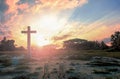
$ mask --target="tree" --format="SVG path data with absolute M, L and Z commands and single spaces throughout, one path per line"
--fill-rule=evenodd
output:
M 103 50 L 108 48 L 108 47 L 104 42 L 103 40 L 101 43 L 101 49 L 103 49 Z
M 6 47 L 6 49 L 9 50 L 15 50 L 15 47 L 14 42 L 16 41 L 12 40 L 7 40 L 6 44 L 7 42 Z
M 6 37 L 4 37 L 1 42 L 0 45 L 0 50 L 4 51 L 5 50 L 7 49 L 5 48 L 7 43 L 5 42 L 7 42 Z
M 85 42 L 87 42 L 87 40 L 75 38 L 76 39 L 73 39 L 67 40 L 63 42 L 63 47 L 66 49 L 80 49 L 84 47 L 82 46 L 81 48 L 81 44 Z
M 100 47 L 100 43 L 97 41 L 88 41 L 84 39 L 80 39 L 76 38 L 77 39 L 72 39 L 65 41 L 64 40 L 63 47 L 66 49 L 73 49 L 77 50 L 81 49 L 86 50 L 93 50 L 91 49 L 96 50 L 102 49 Z
M 4 37 L 0 44 L 0 50 L 3 51 L 8 51 L 15 50 L 15 47 L 14 42 L 16 41 L 12 40 L 6 40 L 6 37 Z
M 120 32 L 118 31 L 117 31 L 112 35 L 111 36 L 111 43 L 112 47 L 116 50 L 120 50 Z
M 18 47 L 17 46 L 16 50 L 22 50 L 22 51 L 26 49 L 22 46 Z

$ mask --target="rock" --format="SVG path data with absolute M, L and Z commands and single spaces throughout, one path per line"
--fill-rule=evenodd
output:
M 82 79 L 80 78 L 78 73 L 73 72 L 71 73 L 67 73 L 67 75 L 68 79 Z
M 67 79 L 93 79 L 91 75 L 90 77 L 90 75 L 79 72 L 74 72 L 70 73 L 67 73 Z
M 94 70 L 94 72 L 92 73 L 99 74 L 110 74 L 110 72 L 106 70 Z
M 11 79 L 32 79 L 30 77 L 23 75 L 21 76 L 17 76 Z
M 71 66 L 75 66 L 76 64 L 72 62 L 70 64 Z
M 110 72 L 116 72 L 120 70 L 117 68 L 107 68 L 106 70 Z
M 6 56 L 1 56 L 0 59 L 0 64 L 3 66 L 7 67 L 12 65 L 10 58 L 11 60 L 11 58 L 5 55 Z
M 97 57 L 93 57 L 90 63 L 88 63 L 89 65 L 96 66 L 120 66 L 120 60 L 115 58 L 107 57 L 99 57 L 95 56 Z
M 80 78 L 74 77 L 70 77 L 67 79 L 78 79 Z

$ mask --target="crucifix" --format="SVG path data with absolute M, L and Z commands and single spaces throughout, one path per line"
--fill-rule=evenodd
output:
M 31 33 L 36 33 L 36 31 L 32 31 L 30 28 L 30 26 L 28 26 L 27 29 L 27 31 L 21 31 L 21 33 L 27 33 L 27 48 L 29 56 L 30 58 L 31 56 L 31 45 L 30 47 L 31 41 Z

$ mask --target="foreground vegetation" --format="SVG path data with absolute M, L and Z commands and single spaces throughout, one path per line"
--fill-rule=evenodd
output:
M 61 53 L 64 55 L 71 55 L 71 58 L 69 59 L 77 59 L 88 60 L 95 56 L 108 57 L 119 58 L 120 60 L 120 52 L 108 52 L 104 50 L 63 50 L 59 52 L 62 52 L 58 54 L 62 54 Z
M 65 79 L 99 79 L 97 78 L 104 79 L 119 79 L 119 69 L 120 71 L 119 65 L 120 63 L 115 62 L 117 61 L 112 62 L 113 60 L 112 58 L 120 58 L 120 52 L 108 52 L 101 50 L 65 50 L 60 49 L 62 50 L 57 50 L 45 52 L 44 50 L 38 51 L 37 52 L 38 53 L 36 58 L 43 58 L 40 60 L 29 60 L 29 59 L 25 57 L 22 59 L 14 59 L 12 58 L 17 57 L 23 55 L 27 55 L 27 51 L 0 51 L 0 67 L 1 65 L 0 74 L 0 78 L 5 79 L 47 79 L 49 76 L 50 78 L 48 79 L 64 79 L 59 77 L 63 77 L 65 76 L 69 77 Z M 97 56 L 98 57 L 111 57 L 110 63 L 109 61 L 105 62 L 104 61 L 98 62 L 99 60 L 92 61 L 92 58 Z M 1 77 L 4 75 L 4 77 L 6 77 L 9 75 L 12 78 L 3 78 Z M 49 62 L 47 63 L 46 64 L 46 59 Z M 35 52 L 33 52 L 33 56 L 35 53 Z M 62 73 L 62 75 L 58 76 Z M 54 78 L 52 78 L 53 76 L 54 74 Z M 33 71 L 30 70 L 33 69 Z M 87 70 L 88 72 L 88 73 L 86 72 Z M 106 65 L 107 62 L 107 67 Z M 101 65 L 100 67 L 98 66 Z M 109 58 L 107 59 L 109 60 Z M 23 74 L 24 72 L 24 76 Z M 17 61 L 19 62 L 16 62 Z
M 38 53 L 40 58 L 41 57 L 44 55 L 55 57 L 66 57 L 68 59 L 72 59 L 75 60 L 73 59 L 78 60 L 87 60 L 91 59 L 91 58 L 96 56 L 105 57 L 111 57 L 120 59 L 120 52 L 108 52 L 105 50 L 54 50 L 54 52 L 42 52 L 42 54 L 39 50 Z M 17 56 L 20 55 L 25 54 L 26 56 L 27 52 L 28 51 L 0 51 L 0 55 L 6 54 L 11 55 Z M 34 51 L 33 54 L 34 56 Z

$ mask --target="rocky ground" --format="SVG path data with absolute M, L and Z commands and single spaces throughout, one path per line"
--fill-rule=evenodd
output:
M 104 57 L 96 56 L 93 57 L 89 60 L 82 60 L 70 59 L 71 57 L 71 55 L 59 56 L 43 56 L 39 58 L 33 57 L 30 59 L 28 59 L 25 55 L 13 56 L 5 54 L 1 54 L 3 55 L 0 55 L 0 79 L 120 79 L 120 60 L 115 58 L 108 57 Z M 72 58 L 76 58 L 77 55 L 72 55 Z

